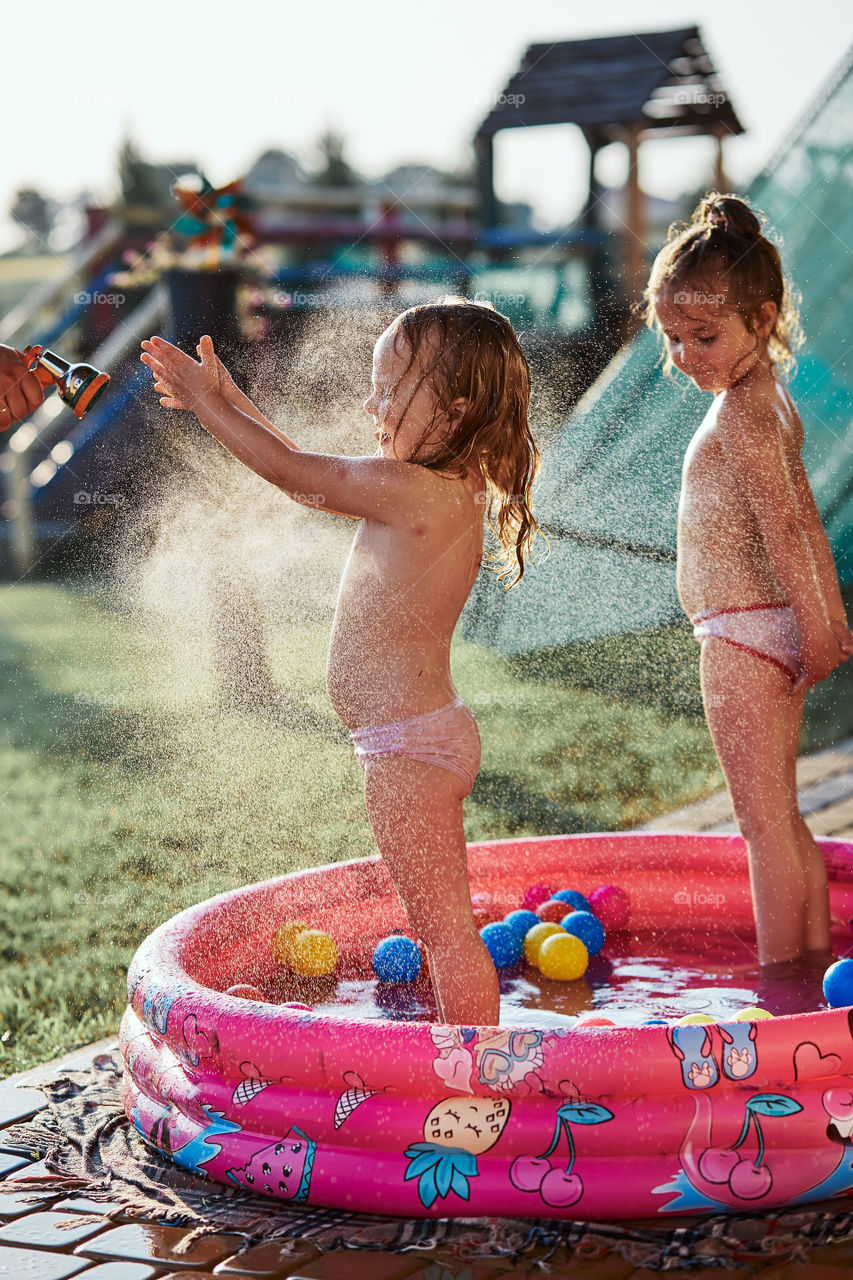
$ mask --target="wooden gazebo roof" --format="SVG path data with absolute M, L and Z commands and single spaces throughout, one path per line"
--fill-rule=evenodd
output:
M 744 130 L 716 74 L 696 26 L 676 30 L 536 44 L 529 46 L 519 66 L 476 133 L 481 141 L 506 128 L 571 122 L 598 136 L 628 124 L 641 124 L 644 132 L 656 130 L 687 134 L 740 134 Z

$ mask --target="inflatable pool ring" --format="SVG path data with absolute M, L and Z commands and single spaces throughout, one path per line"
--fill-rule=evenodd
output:
M 801 1015 L 688 1024 L 466 1027 L 332 1015 L 225 994 L 240 984 L 270 993 L 277 966 L 268 949 L 275 928 L 287 919 L 300 919 L 334 937 L 341 954 L 338 977 L 367 977 L 376 942 L 406 924 L 388 875 L 378 859 L 322 867 L 228 893 L 184 912 L 157 929 L 140 947 L 129 970 L 129 1006 L 121 1026 L 125 1110 L 145 1140 L 188 1171 L 299 1204 L 411 1216 L 515 1216 L 599 1219 L 747 1211 L 819 1200 L 853 1191 L 853 1042 L 850 1007 L 832 1008 Z M 631 897 L 631 930 L 664 936 L 675 926 L 711 940 L 717 954 L 730 934 L 754 937 L 744 845 L 737 837 L 628 834 L 501 841 L 468 849 L 472 890 L 489 891 L 504 915 L 518 906 L 531 882 L 574 884 L 584 894 L 606 882 L 620 886 Z M 853 911 L 853 845 L 823 841 L 834 916 L 846 922 Z

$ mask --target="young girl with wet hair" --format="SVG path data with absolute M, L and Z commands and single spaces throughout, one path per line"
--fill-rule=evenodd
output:
M 237 389 L 206 336 L 199 341 L 199 363 L 158 336 L 141 344 L 165 408 L 186 409 L 240 461 L 300 502 L 360 520 L 340 587 L 328 659 L 327 686 L 334 708 L 349 729 L 364 774 L 367 812 L 379 850 L 398 888 L 411 928 L 426 946 L 440 1020 L 449 1024 L 498 1025 L 499 993 L 496 971 L 475 925 L 470 897 L 461 801 L 472 789 L 481 757 L 475 717 L 455 691 L 450 670 L 450 638 L 482 563 L 485 510 L 497 540 L 496 567 L 510 587 L 521 578 L 537 529 L 530 507 L 530 492 L 539 457 L 528 426 L 529 368 L 509 321 L 489 305 L 451 297 L 402 312 L 377 340 L 373 355 L 372 389 L 363 406 L 373 420 L 379 452 L 371 457 L 342 457 L 301 451 Z
M 788 369 L 800 338 L 798 317 L 775 245 L 764 235 L 759 217 L 737 196 L 712 193 L 699 204 L 688 227 L 674 228 L 655 260 L 645 295 L 648 323 L 663 332 L 667 361 L 715 398 L 688 447 L 684 462 L 678 520 L 677 592 L 701 645 L 701 682 L 707 722 L 747 848 L 760 963 L 767 972 L 805 958 L 823 966 L 831 958 L 827 876 L 820 852 L 799 811 L 796 784 L 797 751 L 807 687 L 822 680 L 853 651 L 833 558 L 801 457 L 804 427 L 779 373 Z

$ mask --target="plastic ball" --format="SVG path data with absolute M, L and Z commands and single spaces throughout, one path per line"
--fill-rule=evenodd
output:
M 261 991 L 257 988 L 249 984 L 237 984 L 228 988 L 226 994 L 233 997 L 245 1000 L 250 1000 L 268 1003 L 268 997 Z
M 330 975 L 337 966 L 339 955 L 337 945 L 329 935 L 319 930 L 307 929 L 296 935 L 290 946 L 290 967 L 300 976 L 317 977 Z
M 715 1018 L 706 1013 L 697 1011 L 686 1014 L 676 1021 L 675 1025 L 687 1025 L 710 1024 L 717 1022 Z
M 728 1021 L 744 1022 L 767 1019 L 771 1019 L 774 1015 L 765 1009 L 758 1007 L 748 1007 L 735 1013 Z
M 534 911 L 519 909 L 509 913 L 505 916 L 503 922 L 515 932 L 520 933 L 523 939 L 529 930 L 537 925 L 541 921 Z
M 589 911 L 575 910 L 561 919 L 559 923 L 566 932 L 579 938 L 584 944 L 590 957 L 597 955 L 605 942 L 605 933 L 604 928 L 599 919 Z
M 641 1025 L 646 1026 L 668 1025 L 667 1019 L 655 1018 L 651 1018 L 644 1021 Z
M 593 890 L 589 895 L 589 903 L 592 910 L 599 919 L 606 929 L 618 930 L 626 926 L 630 918 L 631 904 L 629 895 L 618 886 L 606 885 Z
M 550 886 L 542 884 L 537 884 L 529 888 L 523 897 L 521 905 L 523 909 L 534 910 L 541 903 L 553 896 Z
M 538 964 L 539 949 L 546 939 L 556 934 L 563 934 L 564 932 L 558 924 L 547 922 L 540 922 L 529 930 L 526 934 L 523 941 L 523 950 L 525 958 L 532 965 Z
M 571 906 L 574 910 L 583 911 L 592 911 L 588 898 L 576 890 L 570 889 L 564 889 L 558 891 L 553 894 L 553 898 L 561 901 Z
M 407 983 L 415 981 L 421 972 L 422 964 L 422 956 L 417 944 L 405 935 L 395 934 L 382 939 L 375 947 L 372 958 L 373 970 L 379 980 L 388 983 Z
M 535 913 L 539 920 L 542 920 L 555 923 L 559 923 L 566 913 L 566 903 L 561 900 L 550 898 L 538 905 L 535 909 Z
M 837 961 L 826 970 L 823 979 L 823 993 L 830 1007 L 843 1007 L 853 1004 L 853 959 L 845 958 Z
M 581 977 L 586 970 L 588 962 L 588 953 L 580 938 L 561 932 L 545 939 L 539 949 L 537 964 L 544 977 L 565 981 L 571 981 Z
M 270 951 L 274 959 L 279 963 L 286 966 L 291 966 L 292 948 L 295 937 L 311 928 L 305 921 L 295 920 L 283 923 L 273 934 L 270 943 Z
M 617 1024 L 607 1017 L 600 1015 L 587 1015 L 578 1019 L 575 1025 L 575 1029 L 587 1027 L 615 1027 Z
M 500 968 L 513 966 L 518 963 L 521 958 L 524 940 L 520 934 L 501 921 L 487 925 L 480 931 L 480 935 L 496 967 Z

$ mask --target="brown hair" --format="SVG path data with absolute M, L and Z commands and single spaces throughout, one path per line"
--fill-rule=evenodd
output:
M 641 307 L 650 328 L 657 322 L 656 299 L 663 289 L 707 282 L 710 297 L 723 282 L 725 289 L 723 305 L 738 310 L 751 332 L 756 311 L 765 300 L 773 301 L 777 308 L 777 318 L 768 339 L 768 351 L 772 362 L 787 374 L 794 364 L 794 350 L 803 342 L 795 291 L 784 275 L 778 248 L 763 232 L 767 220 L 736 195 L 711 192 L 697 205 L 689 224 L 674 223 L 670 226 L 667 242 L 655 259 Z
M 539 454 L 529 428 L 530 370 L 510 321 L 487 303 L 448 295 L 436 301 L 409 308 L 394 320 L 395 341 L 402 336 L 410 352 L 409 371 L 420 350 L 424 353 L 423 369 L 415 390 L 426 380 L 436 396 L 436 406 L 424 440 L 439 414 L 449 414 L 454 399 L 465 398 L 468 407 L 452 431 L 424 458 L 416 457 L 419 466 L 461 476 L 470 465 L 476 467 L 487 483 L 489 525 L 501 545 L 499 551 L 488 558 L 497 563 L 499 579 L 512 578 L 505 586 L 512 587 L 522 578 L 538 528 L 530 507 L 530 490 L 539 465 Z

